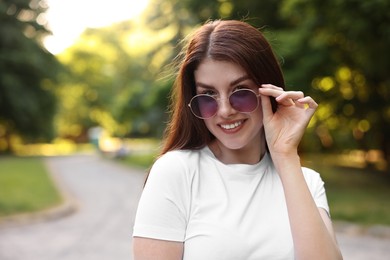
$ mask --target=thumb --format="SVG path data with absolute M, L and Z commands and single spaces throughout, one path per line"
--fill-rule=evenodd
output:
M 260 90 L 261 103 L 263 115 L 263 121 L 265 121 L 267 122 L 271 120 L 273 115 L 272 107 L 270 97 L 262 94 Z

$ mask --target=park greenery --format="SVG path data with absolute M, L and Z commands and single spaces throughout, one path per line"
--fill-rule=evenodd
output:
M 125 21 L 103 28 L 87 29 L 73 46 L 55 56 L 46 51 L 42 43 L 43 38 L 48 34 L 43 14 L 47 7 L 44 0 L 2 0 L 0 4 L 0 31 L 2 36 L 0 42 L 0 152 L 13 153 L 17 145 L 47 142 L 60 138 L 79 143 L 88 141 L 88 129 L 99 125 L 112 136 L 121 138 L 138 137 L 161 137 L 168 117 L 167 108 L 175 66 L 175 57 L 179 56 L 184 37 L 201 24 L 210 19 L 237 19 L 244 20 L 261 29 L 272 44 L 284 70 L 287 88 L 291 90 L 301 90 L 318 100 L 320 106 L 309 126 L 307 133 L 302 143 L 302 150 L 306 152 L 329 152 L 341 154 L 350 151 L 360 151 L 360 167 L 370 167 L 388 171 L 390 163 L 390 60 L 387 55 L 390 44 L 390 2 L 386 0 L 361 1 L 357 0 L 285 0 L 281 1 L 267 0 L 152 0 L 141 19 Z
M 1 0 L 0 5 L 0 99 L 0 151 L 12 150 L 11 145 L 18 140 L 26 142 L 35 142 L 49 139 L 55 137 L 54 128 L 52 123 L 55 115 L 56 99 L 52 83 L 55 81 L 57 72 L 62 67 L 55 57 L 43 48 L 42 41 L 44 37 L 48 32 L 40 18 L 45 8 L 42 1 L 23 1 Z
M 62 202 L 62 198 L 53 183 L 42 159 L 38 157 L 2 157 L 0 160 L 1 169 L 0 180 L 0 219 L 6 216 L 31 212 L 38 211 L 56 206 Z

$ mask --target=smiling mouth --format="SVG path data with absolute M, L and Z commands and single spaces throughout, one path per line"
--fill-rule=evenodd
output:
M 220 124 L 220 127 L 226 130 L 231 130 L 236 128 L 242 125 L 243 121 L 237 121 L 237 122 L 230 124 Z

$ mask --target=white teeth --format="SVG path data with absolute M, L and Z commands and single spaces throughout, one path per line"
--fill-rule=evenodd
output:
M 228 124 L 222 125 L 221 123 L 221 127 L 224 129 L 229 130 L 237 127 L 241 125 L 242 123 L 242 121 L 238 121 L 240 122 L 236 122 L 232 124 Z

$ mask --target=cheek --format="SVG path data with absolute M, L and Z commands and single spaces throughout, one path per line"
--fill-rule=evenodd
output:
M 218 133 L 219 128 L 216 123 L 216 122 L 213 121 L 213 119 L 205 119 L 204 122 L 206 127 L 209 131 L 214 137 L 219 134 Z
M 204 124 L 205 122 L 206 127 L 209 131 L 213 132 L 212 129 L 215 124 L 212 122 L 212 119 L 204 119 Z
M 263 114 L 261 104 L 260 102 L 259 106 L 253 114 L 254 120 L 258 121 L 261 126 L 263 125 Z

